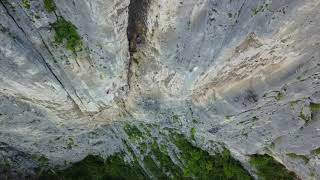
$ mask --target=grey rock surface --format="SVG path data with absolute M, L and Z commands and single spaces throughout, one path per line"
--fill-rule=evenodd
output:
M 57 7 L 55 14 L 46 12 L 42 1 L 30 1 L 30 8 L 25 8 L 20 0 L 5 1 L 1 0 L 0 6 L 0 155 L 4 159 L 13 159 L 13 154 L 26 153 L 16 163 L 22 161 L 31 172 L 23 171 L 32 175 L 38 164 L 27 157 L 33 154 L 41 154 L 48 158 L 50 166 L 58 165 L 62 166 L 82 159 L 89 154 L 99 154 L 105 157 L 124 148 L 123 139 L 127 138 L 122 129 L 123 123 L 149 123 L 161 126 L 179 128 L 184 134 L 190 134 L 190 128 L 196 128 L 195 138 L 197 146 L 210 152 L 216 142 L 223 143 L 242 164 L 250 171 L 247 155 L 267 152 L 302 179 L 320 179 L 320 160 L 318 155 L 311 153 L 320 146 L 320 111 L 312 109 L 310 104 L 320 104 L 320 0 L 230 0 L 226 1 L 208 0 L 141 0 L 94 0 L 86 1 L 54 0 Z M 82 51 L 73 52 L 54 42 L 55 30 L 50 26 L 60 15 L 76 26 L 82 41 Z M 291 153 L 308 157 L 309 161 L 305 163 L 300 159 L 287 155 Z M 178 117 L 178 122 L 172 121 L 173 117 Z M 198 123 L 191 123 L 196 118 Z

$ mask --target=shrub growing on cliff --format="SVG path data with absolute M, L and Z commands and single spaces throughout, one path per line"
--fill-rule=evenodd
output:
M 28 0 L 22 0 L 22 6 L 27 9 L 30 9 L 30 1 Z
M 79 48 L 81 45 L 81 40 L 76 27 L 70 22 L 66 20 L 62 17 L 58 17 L 58 19 L 54 24 L 53 22 L 53 27 L 56 33 L 55 36 L 55 41 L 60 44 L 64 42 L 64 39 L 66 42 L 66 48 L 75 52 L 77 48 Z
M 143 135 L 142 133 L 136 126 L 132 125 L 126 124 L 124 128 L 124 130 L 127 134 L 130 140 L 139 139 L 139 138 L 144 136 Z
M 250 159 L 250 164 L 256 168 L 257 170 L 257 174 L 261 180 L 292 180 L 296 179 L 296 175 L 292 172 L 287 170 L 283 165 L 275 160 L 270 156 L 268 155 L 252 155 Z
M 56 8 L 55 4 L 53 0 L 44 0 L 44 7 L 46 11 L 50 13 L 55 11 L 56 9 Z
M 207 152 L 199 148 L 194 146 L 183 137 L 183 135 L 173 134 L 173 139 L 174 143 L 179 149 L 181 158 L 183 162 L 184 166 L 183 170 L 183 174 L 185 178 L 191 178 L 195 177 L 202 180 L 221 179 L 248 180 L 252 179 L 248 172 L 242 168 L 241 164 L 237 160 L 233 159 L 228 149 L 224 149 L 221 153 L 214 154 L 216 155 L 211 155 Z

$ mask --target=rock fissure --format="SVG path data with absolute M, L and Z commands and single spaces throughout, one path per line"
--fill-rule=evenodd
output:
M 147 24 L 146 26 L 148 15 L 148 9 L 150 5 L 151 1 L 152 0 L 130 0 L 130 3 L 128 7 L 128 20 L 127 31 L 127 35 L 129 46 L 129 52 L 130 56 L 128 64 L 128 77 L 127 81 L 130 91 L 132 84 L 131 86 L 132 77 L 134 76 L 133 67 L 136 63 L 135 59 L 134 54 L 138 54 L 139 49 L 145 44 L 146 38 Z
M 5 10 L 7 14 L 12 20 L 25 36 L 27 38 L 28 37 L 26 33 L 23 28 L 18 24 L 20 23 L 17 23 L 16 19 L 14 17 L 10 12 L 4 2 L 1 0 L 0 2 L 2 6 Z

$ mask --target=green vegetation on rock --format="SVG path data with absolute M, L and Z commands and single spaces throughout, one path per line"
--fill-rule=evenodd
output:
M 284 95 L 280 92 L 278 92 L 276 98 L 277 101 L 279 101 L 283 99 Z
M 79 48 L 81 45 L 81 41 L 80 36 L 77 31 L 77 28 L 70 22 L 66 20 L 62 17 L 58 17 L 57 21 L 56 22 L 52 24 L 55 31 L 55 42 L 59 43 L 60 44 L 64 42 L 65 39 L 66 43 L 66 48 L 75 52 L 77 48 Z
M 141 131 L 134 125 L 125 124 L 124 129 L 130 138 L 136 139 L 143 136 L 143 141 L 131 141 L 123 140 L 126 147 L 123 153 L 117 153 L 109 157 L 105 160 L 98 156 L 90 155 L 81 161 L 74 164 L 64 170 L 52 171 L 46 173 L 42 173 L 40 179 L 57 179 L 72 180 L 70 179 L 85 180 L 122 179 L 126 180 L 147 179 L 172 179 L 176 180 L 187 179 L 198 179 L 205 180 L 209 179 L 244 180 L 248 180 L 252 179 L 248 172 L 244 169 L 238 161 L 232 158 L 230 152 L 226 149 L 213 155 L 191 144 L 187 138 L 173 129 L 155 129 L 164 136 L 160 138 L 145 130 Z M 124 159 L 124 152 L 133 158 L 132 162 L 126 162 Z M 139 151 L 135 151 L 132 147 L 136 147 Z M 141 125 L 141 129 L 148 127 Z
M 252 179 L 248 172 L 245 170 L 237 160 L 233 159 L 229 151 L 225 148 L 222 153 L 217 153 L 214 155 L 209 155 L 209 153 L 199 148 L 195 147 L 189 142 L 185 139 L 183 135 L 178 134 L 174 134 L 173 139 L 174 144 L 179 148 L 180 152 L 180 156 L 184 167 L 183 171 L 184 177 L 195 177 L 203 180 L 210 179 L 236 179 L 241 180 Z
M 22 6 L 27 9 L 30 9 L 30 1 L 28 0 L 22 0 Z
M 311 151 L 312 154 L 315 154 L 320 155 L 320 147 L 318 148 L 317 148 Z
M 300 118 L 307 122 L 309 121 L 309 119 L 303 112 L 302 110 L 299 115 Z
M 161 171 L 166 174 L 172 179 L 181 179 L 183 176 L 182 171 L 177 165 L 173 163 L 169 155 L 168 154 L 167 150 L 162 148 L 162 151 L 157 144 L 158 143 L 153 143 L 151 146 L 151 152 L 155 158 L 159 163 L 160 167 L 159 167 L 158 171 Z M 156 177 L 159 179 L 163 179 L 163 175 Z
M 130 140 L 139 139 L 137 138 L 143 137 L 143 134 L 136 126 L 132 125 L 126 124 L 124 128 L 124 130 L 129 137 Z
M 296 174 L 286 169 L 283 165 L 272 158 L 271 156 L 267 155 L 252 155 L 250 159 L 250 164 L 257 169 L 257 174 L 261 180 L 292 180 L 296 179 Z
M 136 161 L 129 163 L 124 161 L 122 153 L 116 153 L 105 160 L 98 156 L 90 155 L 81 161 L 74 164 L 70 167 L 64 170 L 53 173 L 49 173 L 41 175 L 39 179 L 45 179 L 49 180 L 52 179 L 75 180 L 75 179 L 80 180 L 95 180 L 118 179 L 126 179 L 131 180 L 133 179 L 140 180 L 147 179 L 143 171 L 139 165 Z
M 191 139 L 194 140 L 195 140 L 196 129 L 193 127 L 193 129 L 192 127 L 190 131 L 191 135 Z
M 41 166 L 44 166 L 48 164 L 48 158 L 47 158 L 43 155 L 41 155 L 33 154 L 32 157 L 33 160 L 38 162 Z
M 181 121 L 179 116 L 177 115 L 173 115 L 172 118 L 172 122 L 174 123 L 181 124 Z
M 43 1 L 44 3 L 44 7 L 46 11 L 50 13 L 55 11 L 56 10 L 56 6 L 53 0 L 45 0 Z
M 311 111 L 315 113 L 316 112 L 320 112 L 320 103 L 310 103 L 310 105 L 309 106 Z
M 304 155 L 300 155 L 293 153 L 287 153 L 287 157 L 288 156 L 295 159 L 301 159 L 307 164 L 308 163 L 310 159 L 306 156 Z
M 152 175 L 153 177 L 158 178 L 165 179 L 166 177 L 166 175 L 160 170 L 159 169 L 159 168 L 155 162 L 150 155 L 146 156 L 145 156 L 143 161 L 144 163 L 144 165 Z

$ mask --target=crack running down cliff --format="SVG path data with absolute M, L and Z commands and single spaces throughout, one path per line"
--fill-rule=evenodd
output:
M 127 82 L 130 90 L 131 85 L 130 83 L 133 72 L 132 71 L 132 64 L 135 59 L 133 58 L 133 54 L 138 52 L 140 47 L 142 47 L 145 43 L 146 39 L 147 25 L 147 15 L 151 0 L 131 0 L 130 3 L 129 8 L 128 19 L 127 36 L 129 44 L 130 59 L 128 65 L 128 78 Z

